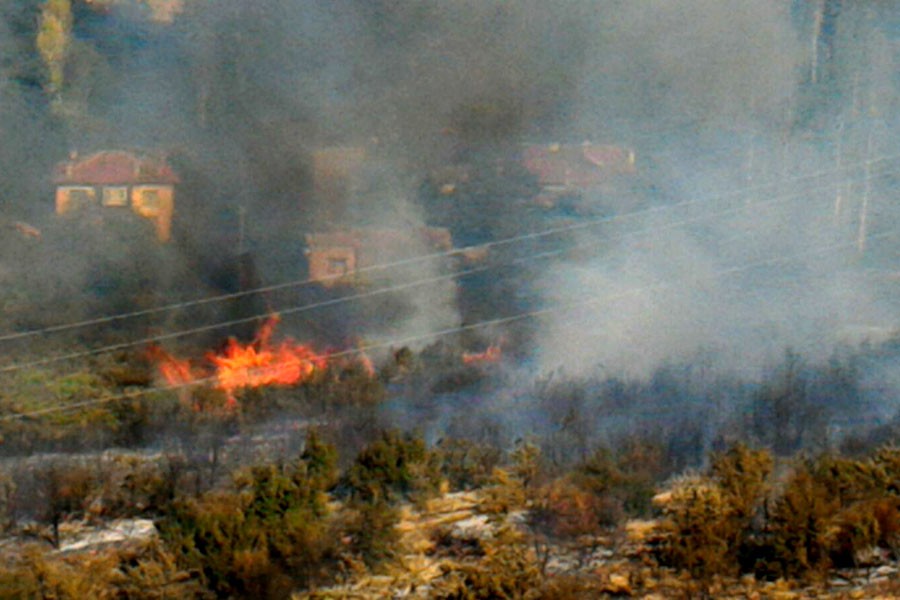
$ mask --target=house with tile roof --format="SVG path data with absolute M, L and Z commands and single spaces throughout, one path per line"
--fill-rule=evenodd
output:
M 158 240 L 164 243 L 170 241 L 172 217 L 174 212 L 174 191 L 179 179 L 165 159 L 161 157 L 116 150 L 99 152 L 83 157 L 73 153 L 68 160 L 57 164 L 53 178 L 55 186 L 55 207 L 57 215 L 76 215 L 94 211 L 130 211 L 136 215 L 152 222 Z

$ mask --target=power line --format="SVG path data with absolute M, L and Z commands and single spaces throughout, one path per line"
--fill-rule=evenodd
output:
M 576 244 L 569 248 L 553 250 L 518 258 L 499 264 L 489 265 L 385 287 L 375 290 L 314 303 L 277 310 L 282 315 L 293 314 L 386 294 L 423 285 L 460 278 L 497 268 L 510 266 L 560 255 L 574 248 L 595 246 L 603 242 L 596 242 L 592 244 Z M 267 312 L 241 318 L 219 322 L 202 326 L 76 352 L 0 367 L 0 373 L 7 373 L 23 369 L 106 353 L 169 340 L 223 328 L 255 322 L 271 313 Z M 800 192 L 777 195 L 766 201 L 761 201 L 749 207 L 744 205 L 715 213 L 702 215 L 620 234 L 620 238 L 672 229 L 716 218 L 744 212 L 750 208 L 779 204 L 787 199 L 804 197 L 812 192 L 830 188 L 830 183 L 817 188 L 805 189 Z M 895 172 L 887 171 L 878 174 L 879 177 Z
M 559 303 L 555 306 L 532 310 L 512 315 L 444 329 L 423 334 L 415 335 L 367 345 L 358 348 L 324 354 L 319 357 L 325 360 L 361 354 L 371 350 L 386 348 L 422 341 L 438 339 L 445 336 L 488 327 L 498 326 L 568 310 L 597 304 L 632 294 L 673 287 L 676 282 L 662 282 L 629 289 L 605 298 L 599 299 L 595 297 Z M 67 405 L 61 405 L 0 417 L 0 422 L 4 422 L 22 419 L 136 398 L 154 393 L 172 391 L 191 388 L 214 382 L 216 377 L 212 376 L 186 383 L 135 391 L 104 398 L 95 399 Z M 824 254 L 831 251 L 855 247 L 855 242 L 844 242 L 790 255 L 761 260 L 744 265 L 729 267 L 710 274 L 692 278 L 697 281 L 712 278 L 720 278 L 761 267 L 790 262 L 801 258 Z M 869 236 L 872 241 L 898 235 L 897 228 Z
M 474 248 L 487 249 L 583 229 L 630 218 L 733 197 L 782 186 L 788 183 L 799 182 L 841 172 L 850 172 L 858 168 L 900 159 L 900 153 L 870 159 L 835 169 L 822 170 L 796 177 L 737 189 L 731 192 L 716 195 L 706 198 L 689 200 L 676 203 L 656 206 L 626 213 L 586 220 L 564 226 L 546 229 L 471 246 L 417 256 L 386 263 L 366 266 L 356 269 L 356 273 L 365 273 L 421 263 L 436 259 L 462 255 Z M 19 332 L 0 335 L 0 342 L 17 340 L 128 319 L 197 306 L 316 283 L 320 283 L 338 279 L 343 276 L 335 274 L 321 277 L 290 281 L 224 294 L 145 309 Z

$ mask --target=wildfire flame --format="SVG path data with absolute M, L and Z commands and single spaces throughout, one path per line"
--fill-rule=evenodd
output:
M 164 380 L 171 386 L 182 386 L 193 382 L 201 377 L 195 373 L 189 361 L 176 358 L 158 346 L 154 345 L 147 349 L 147 356 L 156 363 L 160 373 Z
M 490 363 L 495 363 L 500 361 L 502 357 L 502 352 L 499 344 L 491 344 L 482 352 L 472 353 L 463 351 L 462 358 L 463 363 L 467 365 Z
M 250 345 L 243 346 L 231 338 L 221 355 L 210 354 L 206 357 L 215 367 L 215 387 L 224 391 L 231 397 L 238 389 L 259 387 L 271 385 L 294 385 L 309 380 L 313 374 L 326 367 L 327 361 L 314 353 L 310 347 L 286 341 L 274 348 Z
M 213 387 L 226 393 L 229 406 L 236 403 L 235 394 L 242 389 L 274 385 L 294 385 L 305 382 L 327 367 L 327 359 L 313 351 L 311 347 L 286 340 L 274 347 L 270 341 L 280 317 L 272 315 L 263 324 L 252 343 L 243 345 L 231 337 L 221 352 L 210 352 L 205 356 L 212 368 L 204 370 L 193 367 L 189 361 L 177 359 L 158 347 L 151 348 L 148 354 L 156 362 L 161 376 L 170 386 L 180 386 L 205 380 L 211 380 Z
M 369 356 L 364 352 L 360 351 L 358 358 L 359 363 L 363 369 L 366 374 L 370 377 L 374 377 L 376 374 L 376 370 L 374 364 Z

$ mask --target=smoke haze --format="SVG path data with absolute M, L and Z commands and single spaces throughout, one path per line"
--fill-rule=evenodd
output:
M 862 164 L 893 152 L 893 28 L 879 21 L 880 10 L 830 1 L 823 15 L 802 3 L 695 0 L 690 2 L 512 2 L 461 0 L 446 2 L 187 1 L 171 22 L 156 20 L 144 4 L 121 1 L 102 11 L 84 2 L 72 2 L 74 21 L 60 97 L 47 98 L 45 67 L 33 51 L 42 3 L 22 2 L 3 11 L 0 130 L 9 141 L 0 152 L 4 176 L 0 204 L 6 218 L 52 222 L 50 169 L 72 149 L 153 148 L 167 152 L 182 178 L 175 223 L 177 243 L 156 263 L 168 284 L 188 297 L 235 287 L 224 274 L 236 249 L 252 255 L 259 284 L 304 278 L 303 232 L 359 227 L 451 225 L 458 240 L 472 232 L 420 190 L 433 170 L 487 155 L 509 159 L 526 143 L 598 141 L 635 150 L 637 173 L 628 191 L 585 192 L 582 206 L 591 216 L 636 208 L 673 206 L 626 222 L 612 221 L 567 239 L 588 249 L 560 260 L 536 261 L 522 269 L 499 269 L 505 304 L 487 300 L 469 316 L 459 311 L 459 285 L 450 282 L 401 292 L 403 306 L 388 316 L 363 303 L 353 310 L 360 337 L 384 340 L 416 336 L 538 307 L 590 300 L 583 306 L 538 319 L 531 343 L 542 371 L 564 368 L 645 377 L 662 365 L 713 352 L 723 368 L 758 370 L 790 347 L 823 359 L 853 331 L 894 326 L 897 309 L 885 283 L 870 271 L 890 267 L 894 246 L 876 234 L 894 224 L 888 203 L 893 183 L 892 163 Z M 520 194 L 481 192 L 470 195 L 487 240 L 576 223 L 583 215 L 540 214 Z M 363 182 L 341 197 L 316 197 L 311 157 L 317 149 L 337 146 L 365 147 L 371 160 Z M 75 293 L 96 275 L 97 255 L 120 254 L 108 271 L 128 272 L 139 257 L 126 258 L 117 241 L 100 239 L 65 251 L 76 266 L 55 269 L 45 256 L 47 280 Z M 387 286 L 436 277 L 441 268 L 425 262 L 420 269 L 385 273 Z M 314 316 L 289 320 L 294 336 L 309 336 L 332 326 Z M 296 306 L 305 297 L 286 294 L 270 296 L 255 309 Z M 22 251 L 10 242 L 2 261 L 8 270 Z M 854 247 L 864 232 L 870 237 L 864 253 Z M 868 212 L 865 232 L 860 222 L 864 196 Z M 345 315 L 337 308 L 328 319 L 339 324 Z

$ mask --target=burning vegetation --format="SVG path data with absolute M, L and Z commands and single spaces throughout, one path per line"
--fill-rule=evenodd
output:
M 328 366 L 328 355 L 316 353 L 310 346 L 296 343 L 289 339 L 274 344 L 271 339 L 281 318 L 276 314 L 268 316 L 251 342 L 244 344 L 230 337 L 220 351 L 207 353 L 204 360 L 206 367 L 193 366 L 189 360 L 177 359 L 158 347 L 151 347 L 147 354 L 155 363 L 160 375 L 169 387 L 178 388 L 207 384 L 227 395 L 228 406 L 235 407 L 237 394 L 244 390 L 270 386 L 292 386 L 302 384 L 325 372 Z M 372 374 L 372 364 L 365 357 L 363 369 Z

